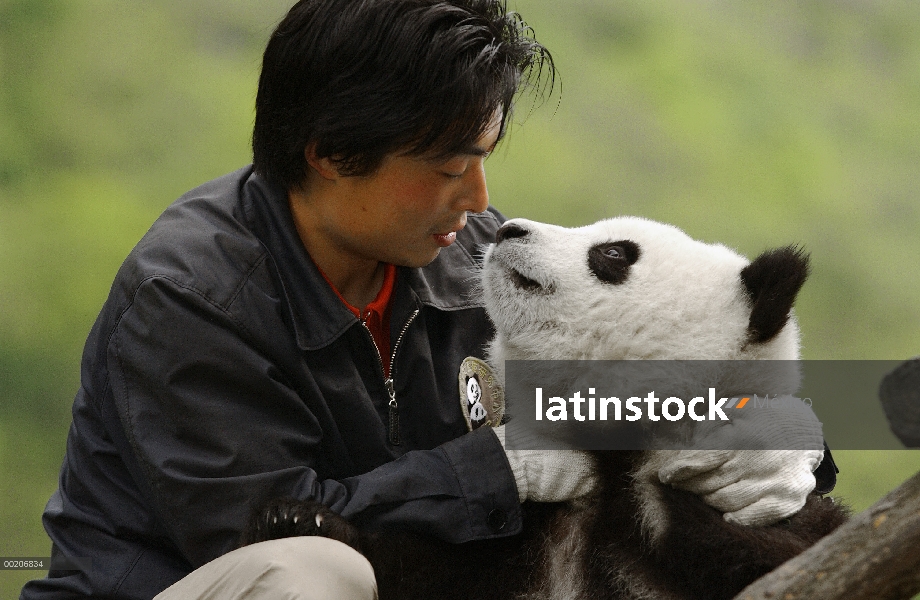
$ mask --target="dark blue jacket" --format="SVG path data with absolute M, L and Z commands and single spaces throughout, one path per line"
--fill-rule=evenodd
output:
M 394 378 L 399 418 L 399 446 L 388 440 L 388 396 L 378 356 L 367 329 L 346 309 L 316 269 L 297 235 L 283 191 L 265 183 L 248 167 L 191 191 L 166 210 L 125 261 L 88 339 L 58 491 L 50 499 L 43 518 L 56 558 L 91 559 L 82 571 L 51 571 L 48 578 L 27 583 L 20 598 L 31 600 L 88 596 L 122 599 L 149 599 L 200 565 L 232 549 L 252 509 L 279 494 L 318 500 L 360 525 L 409 528 L 456 542 L 508 535 L 520 531 L 520 509 L 513 478 L 498 439 L 486 428 L 469 434 L 460 406 L 457 375 L 464 356 L 481 356 L 493 330 L 479 301 L 470 289 L 479 255 L 503 220 L 495 211 L 471 216 L 455 242 L 425 269 L 399 268 L 391 318 L 394 341 L 406 329 L 395 351 Z

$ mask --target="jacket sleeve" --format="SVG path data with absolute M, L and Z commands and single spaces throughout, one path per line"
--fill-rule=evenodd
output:
M 106 401 L 115 409 L 132 454 L 133 476 L 150 497 L 150 503 L 184 556 L 196 567 L 232 549 L 252 510 L 271 497 L 285 495 L 316 500 L 363 525 L 384 525 L 420 530 L 454 543 L 511 534 L 520 530 L 520 509 L 510 468 L 494 433 L 484 430 L 465 435 L 432 450 L 412 451 L 367 473 L 339 481 L 319 478 L 314 469 L 320 462 L 322 431 L 267 349 L 258 345 L 232 313 L 210 299 L 206 293 L 159 276 L 142 282 L 107 343 L 107 362 L 110 381 Z

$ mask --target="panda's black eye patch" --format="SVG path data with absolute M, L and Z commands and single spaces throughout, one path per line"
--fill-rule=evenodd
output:
M 599 243 L 588 250 L 588 266 L 592 273 L 603 283 L 620 284 L 626 281 L 629 273 L 630 266 L 636 262 L 641 254 L 638 244 L 629 240 Z

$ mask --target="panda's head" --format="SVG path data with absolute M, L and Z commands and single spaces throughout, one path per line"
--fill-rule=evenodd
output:
M 698 242 L 673 226 L 635 217 L 618 217 L 571 229 L 519 219 L 506 221 L 486 255 L 482 278 L 486 307 L 498 331 L 490 355 L 502 359 L 685 359 L 689 360 L 798 359 L 799 331 L 790 310 L 808 273 L 807 257 L 792 246 L 766 252 L 752 262 L 722 245 Z

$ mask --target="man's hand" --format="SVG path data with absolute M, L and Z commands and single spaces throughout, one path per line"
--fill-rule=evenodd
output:
M 769 525 L 794 514 L 804 506 L 808 494 L 814 489 L 816 484 L 813 472 L 821 462 L 824 454 L 821 424 L 810 408 L 794 398 L 779 399 L 770 405 L 734 411 L 731 422 L 703 426 L 694 437 L 695 447 L 704 449 L 670 452 L 659 471 L 660 482 L 700 495 L 706 503 L 723 512 L 726 521 L 748 526 Z
M 505 436 L 504 425 L 493 429 L 505 452 L 515 478 L 520 501 L 553 502 L 567 501 L 590 493 L 596 485 L 595 463 L 587 452 L 575 450 L 508 450 L 505 446 Z
M 807 496 L 815 487 L 814 471 L 823 459 L 823 450 L 686 450 L 678 452 L 659 472 L 661 482 L 700 495 L 706 503 L 723 512 L 726 521 L 748 526 L 769 525 L 794 514 L 804 506 Z

